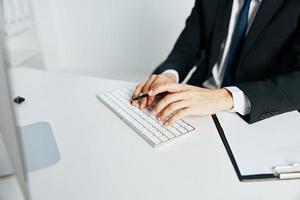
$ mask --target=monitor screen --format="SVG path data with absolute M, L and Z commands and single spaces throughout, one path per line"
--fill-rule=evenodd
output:
M 11 166 L 26 200 L 30 199 L 27 172 L 21 138 L 16 126 L 16 122 L 12 106 L 12 99 L 9 87 L 9 78 L 7 75 L 7 69 L 11 67 L 33 67 L 37 65 L 41 66 L 42 62 L 38 40 L 36 36 L 36 31 L 34 27 L 34 23 L 33 17 L 31 14 L 31 7 L 28 0 L 20 1 L 19 5 L 10 0 L 1 0 L 0 29 L 0 111 L 0 143 L 1 147 L 0 156 L 0 169 L 3 173 L 0 172 L 0 176 L 5 174 L 5 170 Z
M 11 103 L 12 103 L 12 99 L 10 94 L 9 89 L 6 70 L 4 66 L 3 53 L 2 48 L 0 48 L 0 97 L 1 95 L 0 102 L 0 130 L 2 142 L 5 146 L 0 148 L 6 148 L 6 151 L 0 151 L 0 160 L 5 160 L 5 158 L 9 158 L 11 166 L 13 167 L 16 176 L 22 191 L 27 200 L 29 198 L 29 193 L 27 181 L 26 168 L 24 160 L 24 156 L 22 147 L 22 143 L 20 139 L 20 134 L 19 134 L 16 126 L 15 119 Z M 8 164 L 7 162 L 2 164 L 7 166 Z M 7 152 L 7 155 L 3 154 Z

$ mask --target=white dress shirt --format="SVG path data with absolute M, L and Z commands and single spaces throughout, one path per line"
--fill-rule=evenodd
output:
M 223 51 L 221 58 L 213 67 L 212 72 L 212 76 L 203 83 L 203 87 L 213 89 L 220 88 L 223 81 L 225 70 L 225 65 L 227 62 L 230 47 L 235 27 L 239 18 L 239 14 L 241 10 L 245 0 L 233 0 L 233 4 L 232 8 L 230 21 L 229 25 L 228 34 L 225 40 L 221 46 L 221 51 Z M 230 91 L 233 97 L 234 105 L 233 109 L 230 111 L 237 112 L 242 115 L 250 114 L 251 109 L 251 105 L 249 100 L 247 96 L 238 87 L 234 86 L 226 87 L 226 89 Z M 252 0 L 250 6 L 249 14 L 248 18 L 249 18 L 248 32 L 252 24 L 258 10 L 262 1 L 263 0 Z M 174 70 L 170 69 L 163 72 L 166 73 L 171 73 L 175 74 L 177 78 L 177 83 L 179 79 L 178 72 Z

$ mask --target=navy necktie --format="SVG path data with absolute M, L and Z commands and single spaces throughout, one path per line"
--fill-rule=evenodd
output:
M 248 19 L 250 7 L 251 0 L 244 0 L 244 3 L 239 15 L 239 16 L 233 35 L 228 55 L 227 62 L 225 66 L 225 71 L 223 80 L 222 87 L 229 86 L 233 84 L 234 84 L 234 77 L 237 65 L 241 54 L 240 53 L 242 49 L 243 44 L 245 40 L 247 30 L 248 26 Z

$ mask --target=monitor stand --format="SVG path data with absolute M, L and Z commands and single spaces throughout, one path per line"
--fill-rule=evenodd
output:
M 22 127 L 19 128 L 23 145 L 24 155 L 25 161 L 27 168 L 28 172 L 46 168 L 57 163 L 60 159 L 60 157 L 56 142 L 50 124 L 45 122 L 37 123 Z M 12 175 L 15 173 L 9 161 L 8 155 L 5 148 L 3 141 L 0 134 L 0 177 Z

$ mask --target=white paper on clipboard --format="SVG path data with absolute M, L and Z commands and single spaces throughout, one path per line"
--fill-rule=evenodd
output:
M 276 116 L 250 125 L 247 123 L 235 113 L 221 113 L 217 114 L 218 119 L 223 129 L 226 138 L 229 144 L 242 176 L 250 175 L 267 174 L 273 174 L 272 168 L 278 166 L 283 166 L 300 162 L 300 113 L 296 111 Z

